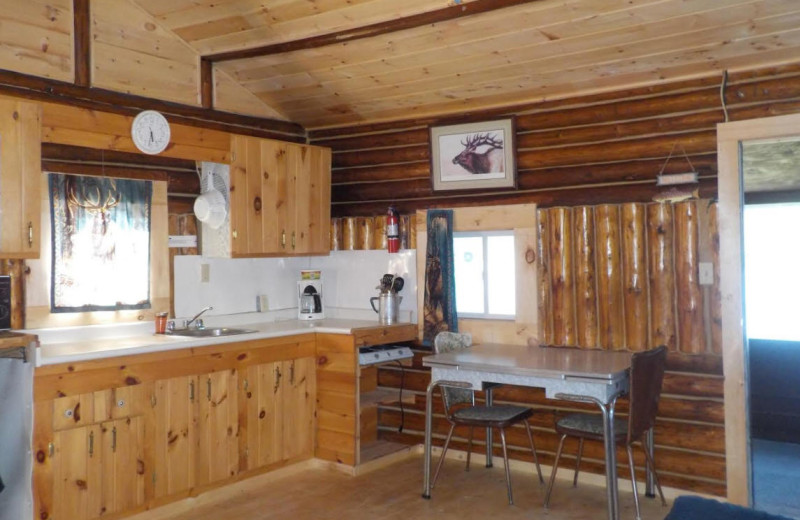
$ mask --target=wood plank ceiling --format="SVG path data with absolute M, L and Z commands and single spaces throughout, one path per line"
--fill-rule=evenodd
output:
M 402 28 L 404 20 L 427 13 L 486 5 L 485 12 L 343 42 L 229 61 L 215 61 L 214 67 L 225 71 L 269 106 L 309 129 L 452 114 L 688 78 L 718 75 L 725 69 L 732 71 L 796 62 L 800 53 L 800 3 L 796 0 L 536 0 L 517 2 L 494 0 L 226 0 L 132 0 L 204 56 L 307 39 L 373 25 L 395 23 Z

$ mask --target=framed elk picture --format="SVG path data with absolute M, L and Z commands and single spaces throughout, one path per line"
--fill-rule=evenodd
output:
M 490 121 L 430 127 L 432 191 L 461 190 L 473 189 L 477 190 L 511 188 L 516 188 L 515 141 L 515 127 L 513 117 Z

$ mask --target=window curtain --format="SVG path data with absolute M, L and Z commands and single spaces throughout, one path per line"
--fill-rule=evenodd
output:
M 152 182 L 134 180 L 72 175 L 50 174 L 49 185 L 51 208 L 52 254 L 51 312 L 66 312 L 149 308 L 150 234 Z
M 427 244 L 423 312 L 423 345 L 432 346 L 435 336 L 442 331 L 458 332 L 455 290 L 455 277 L 453 247 L 453 210 L 428 210 L 427 215 Z

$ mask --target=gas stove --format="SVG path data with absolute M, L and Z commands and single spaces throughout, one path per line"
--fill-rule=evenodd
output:
M 359 348 L 359 363 L 361 366 L 370 365 L 404 359 L 414 357 L 409 347 L 398 345 L 377 345 L 375 346 L 363 347 Z

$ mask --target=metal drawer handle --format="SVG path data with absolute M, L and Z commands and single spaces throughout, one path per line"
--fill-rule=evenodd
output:
M 33 227 L 32 222 L 28 222 L 28 241 L 29 247 L 33 247 Z

